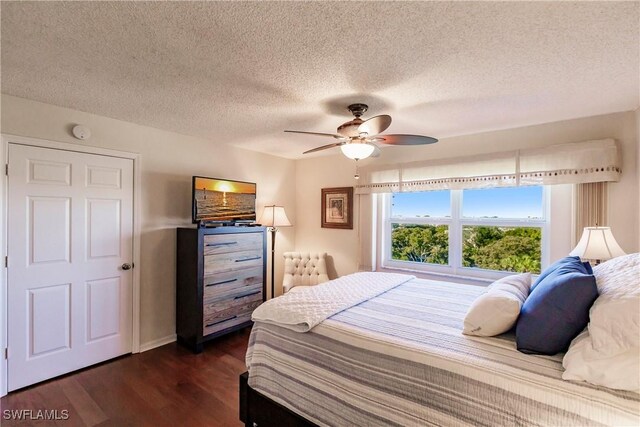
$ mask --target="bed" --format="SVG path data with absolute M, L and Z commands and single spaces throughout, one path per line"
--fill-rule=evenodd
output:
M 371 426 L 546 425 L 640 425 L 640 394 L 562 380 L 562 354 L 551 356 L 525 355 L 515 349 L 514 335 L 506 334 L 492 338 L 470 337 L 461 334 L 463 319 L 469 304 L 484 291 L 479 287 L 411 278 L 396 286 L 330 316 L 304 333 L 273 323 L 257 321 L 251 333 L 247 355 L 248 376 L 241 378 L 241 418 L 247 425 L 264 427 L 271 425 Z

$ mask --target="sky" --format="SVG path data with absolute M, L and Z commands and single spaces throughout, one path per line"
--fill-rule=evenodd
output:
M 195 189 L 201 190 L 205 189 L 209 191 L 227 192 L 242 193 L 255 194 L 256 190 L 256 184 L 252 183 L 215 179 L 216 178 L 195 177 Z
M 463 217 L 472 218 L 493 217 L 521 219 L 522 218 L 539 218 L 543 217 L 542 206 L 542 186 L 525 186 L 523 187 L 495 188 L 471 190 L 464 190 L 462 195 Z M 443 217 L 450 216 L 450 191 L 429 191 L 431 192 L 407 193 L 395 193 L 393 197 L 393 204 L 392 211 L 394 216 L 412 217 L 419 216 Z

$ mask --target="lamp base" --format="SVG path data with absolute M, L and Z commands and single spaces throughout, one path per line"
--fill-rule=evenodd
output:
M 275 298 L 275 283 L 274 279 L 275 273 L 275 244 L 276 234 L 278 230 L 276 227 L 270 227 L 271 235 L 272 236 L 271 243 L 271 299 Z

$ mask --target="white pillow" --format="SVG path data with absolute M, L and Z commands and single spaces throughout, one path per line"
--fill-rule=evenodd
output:
M 599 295 L 608 295 L 614 298 L 623 298 L 633 296 L 640 296 L 640 253 L 634 253 L 614 258 L 593 267 L 593 273 L 596 279 Z
M 504 277 L 491 284 L 485 293 L 478 297 L 469 308 L 464 320 L 463 334 L 479 336 L 493 336 L 501 334 L 511 329 L 516 322 L 522 305 L 528 296 L 531 284 L 531 277 L 529 273 Z
M 615 258 L 593 268 L 600 296 L 596 300 L 590 310 L 590 322 L 588 327 L 594 349 L 603 354 L 614 355 L 631 349 L 640 347 L 640 254 L 636 253 Z
M 579 380 L 614 389 L 640 391 L 640 351 L 638 347 L 613 355 L 604 355 L 593 348 L 590 334 L 586 329 L 573 340 L 563 359 L 564 372 L 562 378 L 566 380 Z
M 593 348 L 604 354 L 613 355 L 630 349 L 640 347 L 640 296 L 630 298 L 614 299 L 606 295 L 597 298 L 590 310 L 590 321 L 588 329 L 593 341 Z

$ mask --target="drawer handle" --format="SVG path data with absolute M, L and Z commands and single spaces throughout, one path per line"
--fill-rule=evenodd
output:
M 237 318 L 237 315 L 234 315 L 234 316 L 221 320 L 211 323 L 205 325 L 205 327 L 210 327 L 218 324 L 221 323 Z
M 235 278 L 233 279 L 222 281 L 217 282 L 205 285 L 206 287 L 218 285 L 235 282 L 236 281 L 239 279 Z
M 235 299 L 239 299 L 242 298 L 247 297 L 261 293 L 260 289 L 259 291 L 252 292 L 244 295 L 240 295 L 233 298 Z
M 251 257 L 240 259 L 236 259 L 235 262 L 243 262 L 255 260 L 261 259 L 261 256 L 254 256 L 256 257 Z
M 207 243 L 206 246 L 208 247 L 227 246 L 236 244 L 239 243 L 235 241 L 233 242 L 229 242 L 211 243 Z

